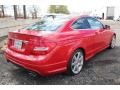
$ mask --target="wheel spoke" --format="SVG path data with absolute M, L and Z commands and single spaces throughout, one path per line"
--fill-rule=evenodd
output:
M 74 73 L 76 70 L 76 64 L 73 68 Z
M 75 54 L 73 58 L 75 60 L 77 60 L 77 58 Z
M 77 54 L 77 60 L 79 60 L 79 57 L 80 59 L 81 54 L 79 51 Z
M 72 64 L 72 66 L 75 66 L 76 65 L 76 61 L 73 61 Z
M 80 56 L 79 59 L 80 62 L 83 58 L 83 56 Z

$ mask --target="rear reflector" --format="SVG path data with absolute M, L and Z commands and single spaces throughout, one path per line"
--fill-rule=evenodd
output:
M 34 51 L 46 51 L 50 48 L 46 47 L 36 47 L 35 46 Z

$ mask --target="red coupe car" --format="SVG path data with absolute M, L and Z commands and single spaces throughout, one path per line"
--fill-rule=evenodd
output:
M 75 17 L 71 18 L 72 17 L 59 18 L 51 21 L 49 20 L 42 20 L 20 30 L 9 32 L 8 39 L 7 47 L 5 51 L 5 56 L 8 62 L 11 62 L 18 65 L 23 67 L 26 69 L 39 73 L 39 74 L 44 76 L 48 75 L 62 72 L 66 72 L 71 75 L 74 75 L 79 74 L 83 66 L 85 61 L 86 61 L 97 53 L 109 47 L 110 48 L 114 48 L 115 46 L 116 38 L 116 34 L 112 31 L 108 25 L 103 25 L 101 22 L 94 18 L 89 16 L 77 16 L 79 17 Z

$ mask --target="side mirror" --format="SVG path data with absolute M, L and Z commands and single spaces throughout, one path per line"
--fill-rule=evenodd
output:
M 104 28 L 105 29 L 109 30 L 110 28 L 110 26 L 109 25 L 105 25 Z

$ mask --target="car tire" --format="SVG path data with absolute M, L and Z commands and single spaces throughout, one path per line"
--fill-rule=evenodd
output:
M 84 54 L 82 50 L 80 49 L 79 49 L 75 51 L 69 61 L 67 69 L 67 74 L 70 75 L 75 75 L 79 74 L 82 69 L 82 68 L 84 64 Z
M 117 36 L 113 35 L 110 43 L 109 48 L 112 49 L 116 47 L 116 37 Z

